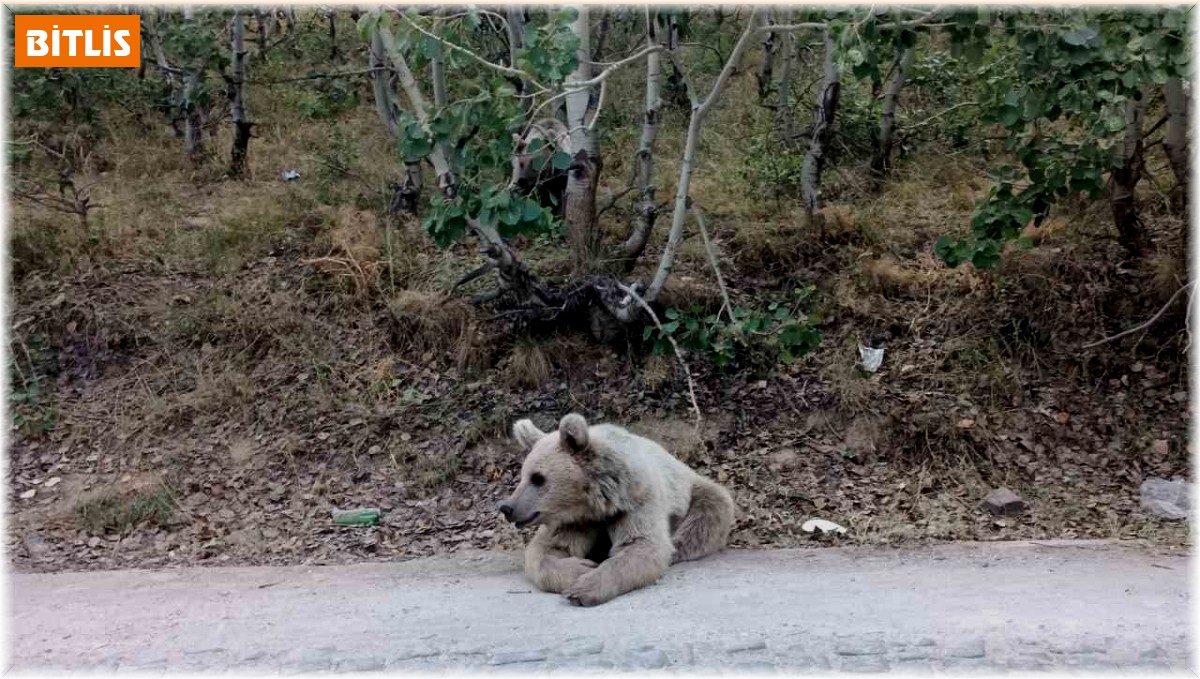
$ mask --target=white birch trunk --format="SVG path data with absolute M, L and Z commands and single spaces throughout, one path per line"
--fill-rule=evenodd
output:
M 1111 210 L 1120 243 L 1134 256 L 1140 255 L 1144 248 L 1144 239 L 1136 202 L 1136 187 L 1141 177 L 1143 161 L 1143 124 L 1149 91 L 1143 90 L 1140 101 L 1131 98 L 1127 100 L 1125 108 L 1126 131 L 1121 149 L 1121 167 L 1113 169 L 1110 194 Z
M 243 36 L 243 16 L 236 8 L 233 14 L 231 28 L 232 76 L 230 106 L 232 120 L 235 127 L 230 170 L 231 174 L 236 177 L 242 176 L 246 169 L 251 127 L 246 108 L 246 54 Z
M 820 179 L 823 168 L 829 133 L 834 121 L 840 96 L 840 72 L 836 52 L 836 44 L 831 31 L 826 28 L 824 36 L 824 72 L 823 81 L 818 94 L 809 147 L 801 171 L 802 194 L 807 214 L 811 217 L 820 209 Z
M 790 147 L 793 143 L 794 133 L 794 115 L 791 103 L 791 91 L 792 87 L 795 44 L 793 31 L 782 31 L 780 35 L 780 46 L 779 50 L 780 66 L 780 76 L 777 108 L 776 113 L 777 127 L 780 139 L 783 144 Z M 788 8 L 782 13 L 781 20 L 782 24 L 790 24 L 793 16 L 792 8 Z
M 641 199 L 635 225 L 624 245 L 627 270 L 632 268 L 644 250 L 656 220 L 655 187 L 653 183 L 653 157 L 659 126 L 659 118 L 662 106 L 661 90 L 662 66 L 661 54 L 656 52 L 647 55 L 647 67 L 643 126 L 636 158 L 637 168 L 636 183 L 641 189 Z M 660 46 L 662 29 L 655 8 L 647 8 L 647 47 Z
M 384 61 L 384 46 L 379 30 L 373 27 L 370 34 L 369 52 L 372 82 L 376 109 L 381 120 L 395 140 L 399 137 L 397 108 L 388 71 Z M 388 213 L 418 214 L 423 184 L 420 159 L 405 158 L 405 178 L 399 186 L 393 184 L 394 192 L 389 205 Z
M 895 117 L 901 91 L 912 69 L 915 58 L 915 44 L 904 48 L 898 58 L 894 73 L 886 88 L 883 102 L 878 143 L 872 165 L 876 180 L 882 180 L 891 169 L 891 153 L 894 141 Z
M 670 232 L 655 275 L 644 298 L 652 303 L 661 292 L 670 274 L 674 258 L 683 237 L 683 229 L 688 211 L 690 181 L 701 127 L 707 113 L 722 94 L 732 72 L 740 62 L 757 28 L 758 7 L 751 7 L 747 26 L 713 85 L 708 95 L 703 101 L 694 103 L 690 117 L 677 188 Z
M 506 7 L 506 26 L 510 50 L 509 67 L 517 68 L 518 53 L 524 46 L 524 39 L 526 23 L 526 16 L 525 7 L 518 5 L 511 5 Z M 521 104 L 524 123 L 528 123 L 532 104 L 531 97 L 521 97 Z M 514 83 L 518 95 L 523 95 L 529 93 L 529 83 L 523 79 L 515 79 Z
M 576 5 L 577 15 L 572 29 L 578 38 L 578 66 L 566 79 L 565 86 L 569 92 L 566 97 L 567 125 L 574 154 L 568 176 L 564 213 L 574 272 L 581 273 L 590 270 L 596 257 L 598 242 L 596 224 L 596 210 L 595 199 L 599 170 L 599 160 L 596 126 L 588 124 L 587 116 L 591 103 L 592 87 L 572 87 L 577 83 L 591 79 L 589 13 L 587 5 Z
M 1190 173 L 1189 142 L 1188 138 L 1189 114 L 1189 101 L 1180 78 L 1167 79 L 1163 89 L 1165 104 L 1169 118 L 1166 132 L 1163 141 L 1163 146 L 1179 186 L 1176 196 L 1177 202 L 1187 203 L 1189 199 Z

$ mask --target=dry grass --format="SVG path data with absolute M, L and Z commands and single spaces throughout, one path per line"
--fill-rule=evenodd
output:
M 505 382 L 514 387 L 528 389 L 536 388 L 548 382 L 553 374 L 554 368 L 546 352 L 538 342 L 522 337 L 515 342 L 509 357 L 505 370 Z
M 647 389 L 653 392 L 661 389 L 672 381 L 675 364 L 669 357 L 652 354 L 647 356 L 641 367 L 641 378 Z
M 90 534 L 101 536 L 108 534 L 125 532 L 141 524 L 163 526 L 170 520 L 175 510 L 174 502 L 170 493 L 164 486 L 123 493 L 113 490 L 79 501 L 75 507 L 76 521 L 80 528 Z
M 394 343 L 398 349 L 408 355 L 418 356 L 425 361 L 437 359 L 448 360 L 459 368 L 479 362 L 479 358 L 473 350 L 477 348 L 477 325 L 473 318 L 471 308 L 460 299 L 452 297 L 440 292 L 425 292 L 413 290 L 401 290 L 388 301 L 388 308 L 392 323 L 391 330 Z

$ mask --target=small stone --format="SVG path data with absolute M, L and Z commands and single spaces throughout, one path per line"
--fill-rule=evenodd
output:
M 88 546 L 94 548 L 98 546 L 102 543 L 102 539 L 97 536 L 93 536 L 87 542 Z
M 20 494 L 20 499 L 32 499 L 36 494 L 36 489 L 30 489 L 25 491 Z
M 944 663 L 944 667 L 947 673 L 971 675 L 990 674 L 995 674 L 1003 670 L 981 658 L 947 658 Z
M 1170 448 L 1169 441 L 1164 439 L 1155 439 L 1152 443 L 1152 450 L 1154 454 L 1161 456 L 1169 455 Z
M 922 647 L 920 648 L 910 648 L 902 650 L 897 654 L 897 659 L 902 661 L 907 660 L 917 660 L 930 658 L 932 654 L 928 647 Z
M 545 660 L 548 654 L 543 650 L 519 650 L 515 651 L 504 651 L 493 654 L 489 662 L 490 665 L 496 666 L 520 663 L 527 663 L 540 662 Z
M 963 658 L 967 659 L 974 658 L 980 658 L 986 656 L 986 650 L 984 640 L 976 638 L 966 641 L 952 648 L 947 651 L 947 656 L 954 658 Z
M 336 666 L 336 671 L 341 672 L 381 672 L 385 670 L 386 662 L 381 658 L 369 656 L 365 657 L 356 657 L 341 659 Z
M 989 512 L 995 515 L 1010 516 L 1017 515 L 1024 511 L 1026 506 L 1023 500 L 1015 493 L 1007 488 L 998 488 L 991 491 L 984 500 L 982 504 Z
M 824 654 L 817 653 L 802 644 L 795 644 L 786 648 L 784 652 L 785 659 L 784 666 L 790 672 L 827 672 L 831 670 L 830 662 Z
M 776 667 L 773 663 L 764 661 L 754 661 L 750 662 L 737 663 L 733 668 L 739 671 L 751 673 L 772 673 L 776 671 Z
M 890 669 L 890 665 L 886 658 L 881 655 L 864 655 L 862 656 L 852 656 L 844 658 L 841 664 L 841 671 L 845 672 L 864 673 L 877 673 L 886 672 Z
M 1045 653 L 1034 653 L 1036 654 L 1019 655 L 1010 659 L 1006 664 L 1008 669 L 1016 671 L 1032 671 L 1045 670 L 1050 668 L 1054 665 L 1054 661 Z
M 556 650 L 555 655 L 566 658 L 572 658 L 602 653 L 605 643 L 601 640 L 593 640 L 581 639 L 566 642 L 560 648 Z
M 1145 479 L 1140 488 L 1140 504 L 1143 511 L 1154 516 L 1172 520 L 1186 519 L 1189 515 L 1190 503 L 1189 497 L 1190 491 L 1189 484 L 1183 479 L 1168 480 L 1160 478 Z
M 840 656 L 857 656 L 882 655 L 887 651 L 882 637 L 875 637 L 866 637 L 854 639 L 846 639 L 838 641 L 835 647 L 835 653 Z
M 588 658 L 584 659 L 578 659 L 555 666 L 551 669 L 567 672 L 584 671 L 611 670 L 616 667 L 611 661 L 601 658 Z
M 35 532 L 27 531 L 23 534 L 22 542 L 30 556 L 35 557 L 39 557 L 47 553 L 51 549 L 45 539 Z
M 658 669 L 666 666 L 668 659 L 666 653 L 660 649 L 649 647 L 645 647 L 631 650 L 626 655 L 625 662 L 634 669 Z
M 766 649 L 766 644 L 764 640 L 758 639 L 749 641 L 737 642 L 727 646 L 724 650 L 728 653 L 738 653 L 750 651 L 762 650 Z
M 295 674 L 327 671 L 332 668 L 332 655 L 335 649 L 328 647 L 322 647 L 294 653 L 281 664 L 280 674 Z
M 52 488 L 63 480 L 59 477 L 52 477 L 46 481 L 43 485 L 44 488 Z

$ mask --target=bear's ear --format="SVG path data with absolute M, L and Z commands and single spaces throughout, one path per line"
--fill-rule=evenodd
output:
M 562 418 L 559 425 L 559 431 L 562 442 L 571 452 L 580 452 L 587 449 L 589 441 L 588 425 L 585 419 L 579 414 L 571 413 Z
M 516 422 L 513 426 L 513 436 L 521 447 L 526 451 L 531 450 L 535 443 L 546 435 L 546 434 L 539 429 L 528 419 L 523 419 Z

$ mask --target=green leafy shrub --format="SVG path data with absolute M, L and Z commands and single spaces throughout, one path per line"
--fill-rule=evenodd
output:
M 740 359 L 753 363 L 762 358 L 772 363 L 790 364 L 797 358 L 815 349 L 820 340 L 819 315 L 802 311 L 815 289 L 811 286 L 795 290 L 792 304 L 772 302 L 765 309 L 735 308 L 731 311 L 732 321 L 719 314 L 708 314 L 696 309 L 681 311 L 672 307 L 664 312 L 667 320 L 660 328 L 647 325 L 642 338 L 653 341 L 652 348 L 655 354 L 662 355 L 672 351 L 669 338 L 673 338 L 683 348 L 710 354 L 715 364 L 722 367 L 730 366 Z

